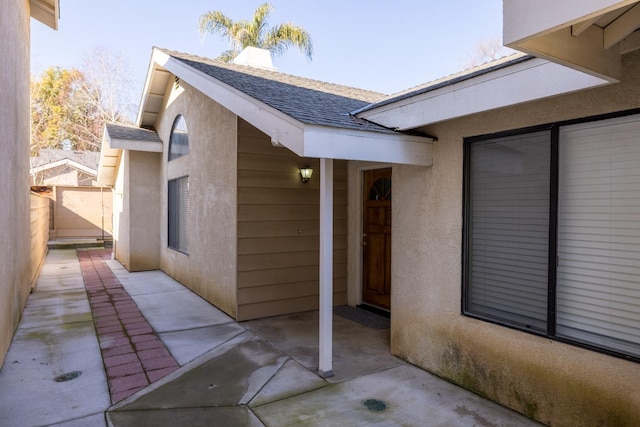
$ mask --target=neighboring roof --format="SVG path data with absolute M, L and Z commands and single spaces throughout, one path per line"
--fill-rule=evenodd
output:
M 31 157 L 31 166 L 33 169 L 37 168 L 41 170 L 46 169 L 47 166 L 54 167 L 59 165 L 61 160 L 69 160 L 92 170 L 95 172 L 98 166 L 100 154 L 99 152 L 85 151 L 77 151 L 57 149 L 41 149 L 36 157 Z
M 533 59 L 535 57 L 521 53 L 515 53 L 510 55 L 479 65 L 445 77 L 416 86 L 400 92 L 396 93 L 372 103 L 358 110 L 352 111 L 352 114 L 356 114 L 409 98 L 445 87 L 449 86 L 498 70 L 523 62 Z
M 158 49 L 168 55 L 270 106 L 303 123 L 330 126 L 340 128 L 364 130 L 387 133 L 391 131 L 379 125 L 351 116 L 349 112 L 359 109 L 371 103 L 384 98 L 385 94 L 295 76 L 269 70 L 219 61 L 164 49 Z

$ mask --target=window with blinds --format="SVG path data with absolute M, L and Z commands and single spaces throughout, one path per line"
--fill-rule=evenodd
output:
M 168 247 L 184 253 L 188 253 L 189 240 L 188 235 L 189 190 L 189 181 L 188 177 L 183 177 L 168 181 Z
M 612 354 L 640 359 L 640 114 L 579 123 L 548 125 L 545 130 L 513 136 L 469 140 L 465 142 L 465 208 L 463 310 L 465 314 L 501 323 L 550 337 L 603 350 Z
M 557 335 L 590 343 L 640 357 L 640 123 L 637 116 L 632 116 L 564 127 L 560 129 L 559 165 L 557 303 Z
M 468 248 L 468 269 L 471 286 L 467 296 L 467 309 L 477 314 L 513 323 L 522 327 L 545 331 L 547 315 L 547 281 L 548 259 L 550 155 L 549 131 L 535 134 L 495 139 L 470 145 L 470 158 L 469 179 L 470 193 L 468 208 L 469 217 Z

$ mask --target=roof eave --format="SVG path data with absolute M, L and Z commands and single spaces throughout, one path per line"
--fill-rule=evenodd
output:
M 308 157 L 366 161 L 424 166 L 431 166 L 433 161 L 433 138 L 422 137 L 397 133 L 385 133 L 347 129 L 338 129 L 324 126 L 306 125 L 304 133 L 304 156 Z
M 159 153 L 163 153 L 163 145 L 162 141 L 116 138 L 110 136 L 107 125 L 104 129 L 100 158 L 97 174 L 97 181 L 99 185 L 107 186 L 111 186 L 115 185 L 121 155 L 124 150 Z
M 113 187 L 115 185 L 122 149 L 114 148 L 111 147 L 111 139 L 107 130 L 105 125 L 101 147 L 99 164 L 96 182 L 101 186 L 109 186 Z
M 200 71 L 169 55 L 158 48 L 154 48 L 150 69 L 150 73 L 156 73 L 160 70 L 173 74 L 230 111 L 248 122 L 264 133 L 270 136 L 273 143 L 283 145 L 300 156 L 302 151 L 303 124 L 297 120 L 266 104 Z M 144 126 L 149 124 L 141 120 L 141 114 L 145 114 L 145 107 L 148 101 L 144 101 L 141 107 L 141 113 L 138 118 L 140 125 Z M 151 79 L 148 75 L 144 96 L 148 100 L 148 91 Z
M 37 20 L 55 30 L 58 30 L 58 24 L 60 7 L 59 0 L 29 0 L 31 17 Z
M 608 84 L 607 80 L 571 69 L 539 58 L 535 58 L 528 61 L 520 62 L 456 83 L 448 85 L 388 104 L 361 112 L 356 116 L 390 128 L 402 131 L 419 128 L 443 121 L 551 97 Z
M 427 166 L 431 165 L 431 147 L 432 139 L 387 131 L 383 132 L 367 131 L 303 123 L 294 118 L 203 72 L 192 67 L 158 48 L 154 48 L 150 67 L 138 121 L 139 125 L 149 127 L 152 123 L 143 121 L 144 114 L 149 114 L 148 100 L 154 74 L 160 71 L 169 72 L 261 131 L 270 137 L 273 144 L 285 147 L 300 157 L 307 157 L 343 159 L 401 163 Z

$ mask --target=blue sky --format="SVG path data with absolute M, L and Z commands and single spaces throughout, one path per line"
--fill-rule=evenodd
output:
M 274 59 L 274 65 L 282 72 L 334 83 L 344 84 L 390 94 L 464 69 L 478 42 L 502 35 L 502 0 L 455 0 L 441 1 L 419 0 L 328 0 L 316 1 L 294 0 L 271 0 L 274 10 L 270 17 L 270 24 L 293 22 L 306 28 L 313 38 L 314 56 L 310 63 L 297 49 L 292 48 L 282 56 Z M 197 30 L 197 22 L 200 15 L 209 10 L 219 10 L 234 20 L 248 19 L 257 6 L 264 2 L 257 0 L 172 0 L 113 0 L 106 2 L 86 0 L 61 0 L 61 13 L 58 32 L 54 31 L 34 20 L 32 24 L 32 73 L 39 74 L 48 66 L 81 67 L 83 54 L 100 45 L 108 46 L 112 51 L 123 54 L 129 63 L 135 85 L 141 89 L 147 71 L 152 45 L 198 55 L 215 57 L 229 46 L 218 35 L 201 37 Z

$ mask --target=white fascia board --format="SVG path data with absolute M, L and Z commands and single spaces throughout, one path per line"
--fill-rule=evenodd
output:
M 152 141 L 147 141 L 131 139 L 110 138 L 110 147 L 113 149 L 123 149 L 133 151 L 151 152 L 155 152 L 159 153 L 163 152 L 163 146 L 162 142 Z
M 404 130 L 413 129 L 439 122 L 541 99 L 608 84 L 606 80 L 587 74 L 541 59 L 536 58 L 476 77 L 360 113 L 357 116 L 393 129 Z
M 94 169 L 81 164 L 73 160 L 69 159 L 62 159 L 60 160 L 36 167 L 32 168 L 32 174 L 40 172 L 45 170 L 54 168 L 59 166 L 68 165 L 84 172 L 94 175 L 98 172 Z
M 303 148 L 304 125 L 291 117 L 208 75 L 191 67 L 184 63 L 156 49 L 154 53 L 154 62 L 175 75 L 236 115 L 240 117 L 261 131 L 270 136 L 273 143 L 284 146 L 298 155 L 303 157 Z
M 503 40 L 505 45 L 513 46 L 528 38 L 545 34 L 591 19 L 617 9 L 637 2 L 637 0 L 614 1 L 610 0 L 539 0 L 533 1 L 511 0 L 503 0 Z
M 307 125 L 304 132 L 304 157 L 368 161 L 425 166 L 432 166 L 432 158 L 433 140 L 429 138 L 399 134 L 392 134 L 333 128 L 322 126 L 313 126 Z

